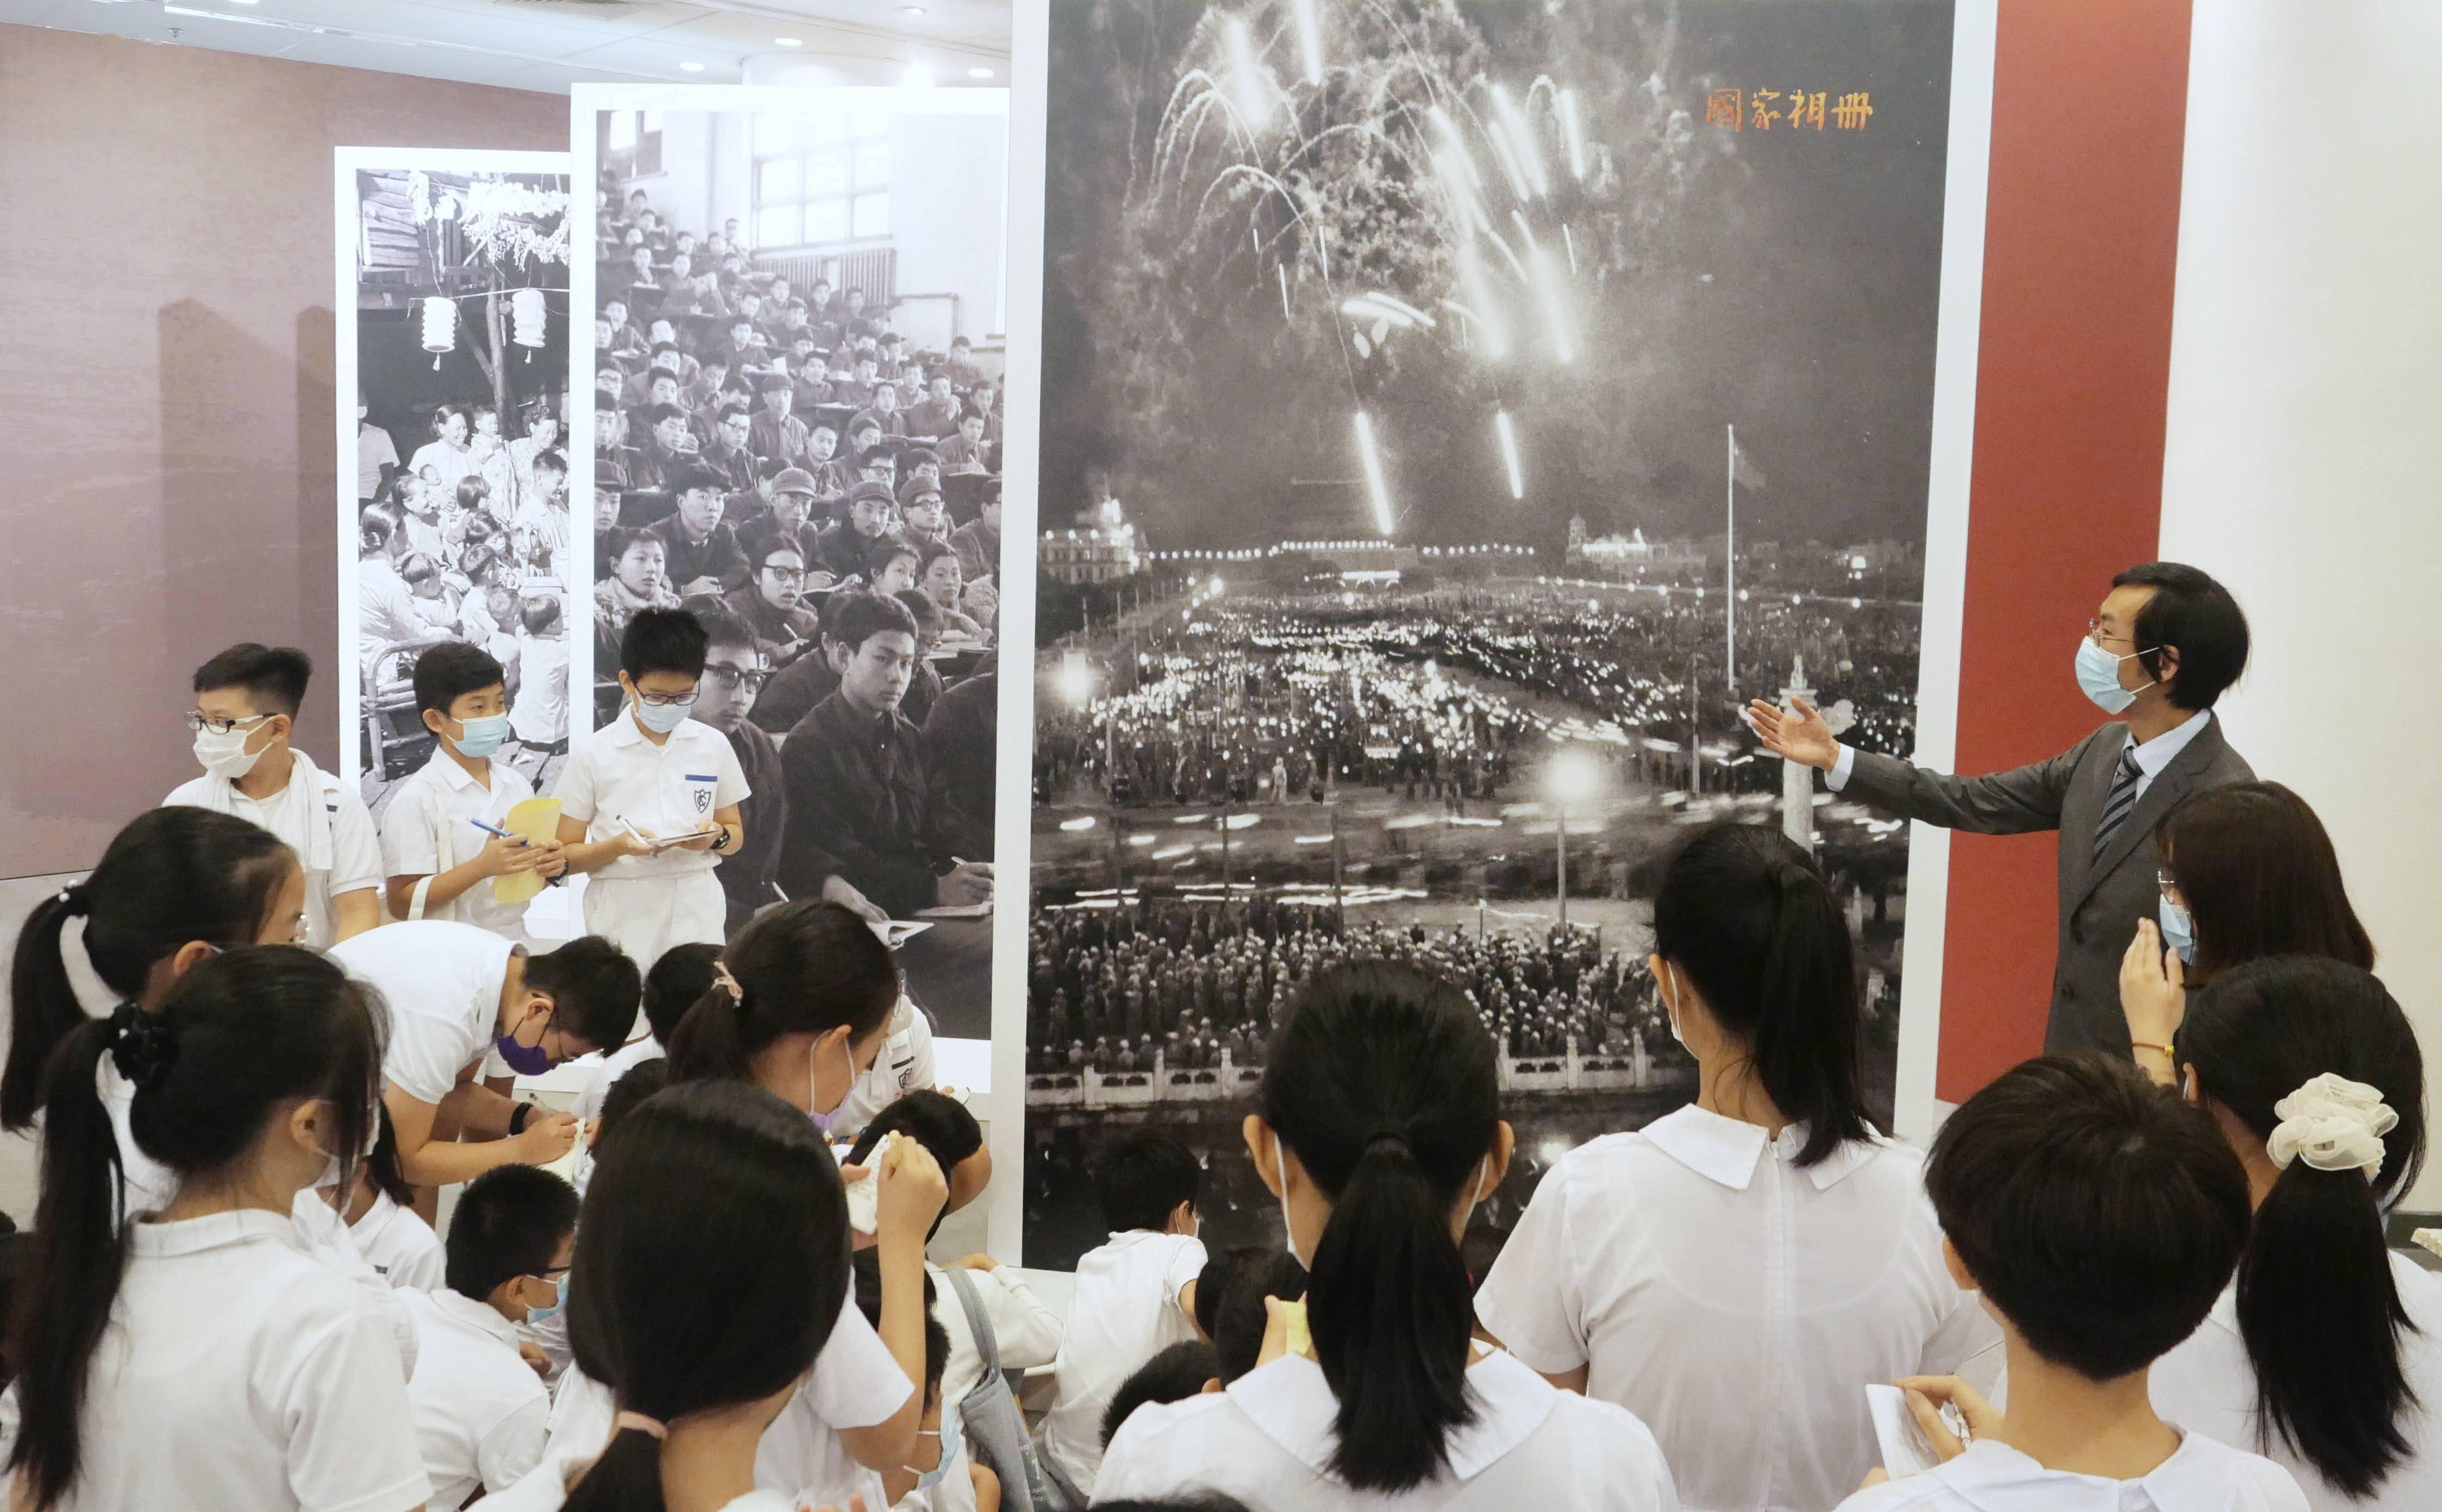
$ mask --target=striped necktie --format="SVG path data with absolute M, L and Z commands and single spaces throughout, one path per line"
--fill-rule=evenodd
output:
M 2141 770 L 2135 756 L 2135 744 L 2132 740 L 2123 750 L 2096 830 L 2093 847 L 2094 855 L 2098 858 L 2134 809 L 2138 800 Z

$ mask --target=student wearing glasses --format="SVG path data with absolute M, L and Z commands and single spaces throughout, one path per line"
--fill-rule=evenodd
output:
M 587 931 L 608 937 L 637 961 L 655 961 L 675 943 L 722 941 L 728 902 L 713 871 L 744 847 L 745 829 L 739 807 L 753 792 L 729 741 L 719 731 L 689 717 L 698 701 L 706 665 L 707 638 L 697 619 L 683 610 L 647 609 L 635 613 L 620 638 L 619 683 L 625 704 L 617 720 L 574 745 L 556 789 L 562 805 L 559 832 L 570 872 L 592 873 L 583 901 Z
M 747 716 L 769 675 L 762 640 L 742 618 L 703 604 L 692 611 L 707 637 L 703 676 L 691 719 L 725 736 L 751 792 L 739 808 L 748 838 L 735 854 L 724 859 L 717 873 L 727 902 L 726 933 L 735 934 L 762 907 L 781 901 L 775 884 L 786 815 L 786 798 L 777 744 Z
M 730 612 L 743 620 L 773 667 L 787 665 L 817 642 L 820 618 L 804 601 L 809 563 L 798 541 L 790 535 L 776 535 L 763 538 L 749 555 L 751 575 L 746 585 L 725 595 L 723 602 Z

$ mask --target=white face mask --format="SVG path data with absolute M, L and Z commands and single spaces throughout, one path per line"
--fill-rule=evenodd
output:
M 1678 1011 L 1674 1000 L 1675 994 L 1668 991 L 1666 984 L 1675 977 L 1675 970 L 1666 962 L 1664 967 L 1665 976 L 1656 980 L 1666 1013 L 1666 1020 L 1671 1036 L 1684 1049 L 1687 1047 L 1681 1029 Z
M 210 775 L 230 781 L 242 779 L 257 765 L 269 747 L 250 753 L 246 748 L 252 736 L 263 727 L 258 723 L 223 732 L 208 728 L 195 733 L 192 749 L 198 762 Z
M 820 1108 L 819 1071 L 817 1061 L 820 1042 L 819 1037 L 809 1054 L 809 1117 L 818 1131 L 828 1132 L 838 1113 L 852 1093 L 857 1078 L 854 1071 L 852 1050 L 850 1054 L 850 1075 L 847 1085 L 838 1100 L 827 1110 Z

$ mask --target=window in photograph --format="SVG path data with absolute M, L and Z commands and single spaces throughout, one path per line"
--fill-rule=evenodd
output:
M 660 111 L 615 111 L 602 113 L 604 134 L 601 151 L 604 164 L 623 179 L 662 173 L 663 118 Z
M 876 240 L 890 234 L 888 116 L 873 106 L 833 107 L 797 118 L 756 117 L 754 133 L 756 246 L 763 250 Z

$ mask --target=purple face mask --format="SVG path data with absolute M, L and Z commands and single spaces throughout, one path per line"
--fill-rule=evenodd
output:
M 519 1075 L 538 1076 L 550 1070 L 555 1062 L 540 1045 L 530 1047 L 520 1044 L 511 1035 L 500 1035 L 496 1041 L 496 1047 L 502 1060 Z

